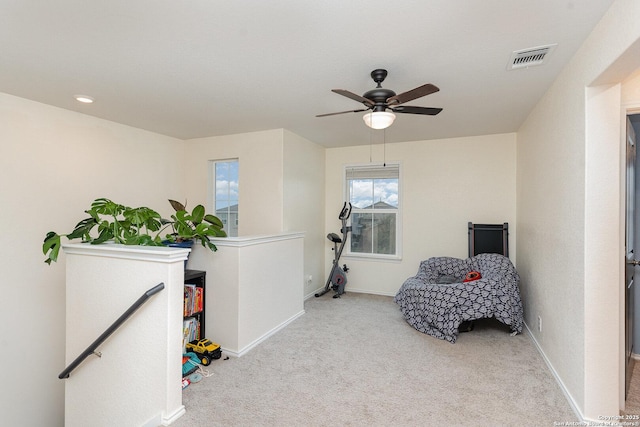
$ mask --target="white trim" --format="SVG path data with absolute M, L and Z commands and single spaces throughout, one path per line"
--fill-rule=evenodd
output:
M 402 261 L 402 257 L 397 255 L 375 254 L 365 253 L 351 252 L 343 255 L 343 258 L 350 259 L 356 259 L 360 261 L 388 262 L 393 262 L 397 263 Z
M 207 167 L 207 206 L 209 207 L 209 211 L 215 215 L 215 199 L 216 195 L 215 180 L 215 164 L 216 160 L 208 160 Z
M 395 297 L 395 293 L 388 293 L 371 290 L 353 289 L 349 288 L 349 289 L 345 291 L 343 295 L 348 295 L 348 293 L 355 293 L 366 294 L 377 295 L 382 296 Z M 310 299 L 315 296 L 315 294 L 320 292 L 325 289 L 324 285 L 323 287 L 316 289 L 313 293 L 307 294 L 304 298 L 305 301 Z
M 132 259 L 151 262 L 170 263 L 186 260 L 191 249 L 161 246 L 143 246 L 108 243 L 93 245 L 89 243 L 68 243 L 62 245 L 64 252 L 68 254 L 113 258 L 126 259 Z
M 305 314 L 305 310 L 304 309 L 299 312 L 275 327 L 268 331 L 260 337 L 255 340 L 238 351 L 233 351 L 223 348 L 221 349 L 230 356 L 237 357 L 241 357 L 246 354 L 252 349 L 269 338 L 270 337 L 278 332 L 283 329 L 299 317 Z
M 273 235 L 262 235 L 238 237 L 216 238 L 212 238 L 209 240 L 217 246 L 236 247 L 242 247 L 270 243 L 280 241 L 291 240 L 300 238 L 304 238 L 305 234 L 304 232 L 292 232 L 288 233 L 284 233 Z
M 163 425 L 169 425 L 167 424 L 163 424 L 162 414 L 158 413 L 153 417 L 148 420 L 142 424 L 141 423 L 141 427 L 155 427 Z
M 162 426 L 168 426 L 175 422 L 176 421 L 186 413 L 186 409 L 184 405 L 182 405 L 176 409 L 173 413 L 166 415 L 162 417 Z
M 387 293 L 373 290 L 349 288 L 348 292 L 355 293 L 366 294 L 384 296 L 391 297 L 395 297 L 396 293 Z M 347 294 L 347 292 L 344 293 Z
M 403 235 L 403 209 L 402 203 L 403 199 L 403 162 L 399 160 L 385 162 L 353 163 L 343 164 L 342 177 L 342 182 L 343 200 L 349 201 L 349 191 L 347 183 L 347 169 L 360 168 L 369 168 L 384 167 L 385 165 L 397 167 L 398 171 L 398 202 L 396 210 L 386 209 L 375 210 L 379 213 L 389 212 L 395 215 L 396 223 L 396 231 L 395 254 L 387 254 L 367 253 L 351 252 L 350 245 L 345 245 L 344 257 L 355 257 L 366 258 L 377 261 L 382 260 L 402 261 Z M 351 217 L 347 223 L 351 227 Z M 375 203 L 375 199 L 371 202 Z
M 640 114 L 640 102 L 630 102 L 622 103 L 621 107 L 621 158 L 620 162 L 621 186 L 621 195 L 620 206 L 622 218 L 625 218 L 627 197 L 626 190 L 626 166 L 627 122 L 629 116 Z M 619 361 L 620 359 L 619 375 L 620 379 L 619 400 L 619 407 L 622 408 L 626 407 L 626 371 L 627 365 L 626 360 L 626 326 L 625 322 L 626 310 L 626 291 L 621 294 L 620 321 L 619 330 L 621 334 L 620 350 Z M 623 253 L 626 259 L 626 247 L 627 235 L 624 221 L 622 225 L 624 235 L 621 236 L 624 247 Z M 622 267 L 623 271 L 621 277 L 622 282 L 619 287 L 626 290 L 626 268 Z M 636 361 L 640 360 L 640 355 L 631 352 L 631 358 Z M 637 323 L 638 319 L 634 312 L 634 328 Z M 639 190 L 636 186 L 636 195 Z M 632 341 L 635 341 L 635 337 L 632 337 Z M 633 231 L 637 234 L 638 230 Z M 640 172 L 636 171 L 636 174 Z
M 575 400 L 564 384 L 559 375 L 555 369 L 537 341 L 534 335 L 526 322 L 524 322 L 525 329 L 532 340 L 536 348 L 542 357 L 547 366 L 551 372 L 572 409 L 578 418 L 580 422 L 585 422 L 584 416 L 580 410 Z
M 320 292 L 324 289 L 326 285 L 325 285 L 308 294 L 303 297 L 303 301 L 306 301 L 316 296 L 314 295 Z
M 214 159 L 208 160 L 207 195 L 207 203 L 211 210 L 211 211 L 215 216 L 217 211 L 216 207 L 217 197 L 217 177 L 216 172 L 217 164 L 222 163 L 236 163 L 238 167 L 238 177 L 237 181 L 238 187 L 238 214 L 240 209 L 239 207 L 240 169 L 239 165 L 240 161 L 239 157 L 223 159 Z M 229 233 L 230 222 L 227 221 L 224 228 L 225 232 Z M 236 213 L 235 226 L 235 232 L 238 233 L 238 216 Z M 232 200 L 230 199 L 222 199 L 220 200 L 229 202 Z M 227 189 L 227 196 L 229 194 L 230 189 Z

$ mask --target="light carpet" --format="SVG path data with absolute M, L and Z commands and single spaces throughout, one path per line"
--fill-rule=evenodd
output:
M 218 359 L 206 368 L 213 375 L 183 389 L 183 400 L 187 413 L 172 425 L 179 427 L 223 426 L 553 426 L 555 422 L 578 421 L 576 416 L 528 335 L 510 336 L 508 328 L 493 319 L 477 321 L 474 331 L 461 334 L 455 345 L 420 333 L 407 324 L 391 297 L 352 293 L 333 300 L 331 294 L 305 301 L 305 314 L 240 358 Z
M 640 413 L 640 362 L 636 360 L 633 369 L 632 377 L 627 396 L 626 395 L 625 409 L 624 414 L 638 416 Z M 635 421 L 638 419 L 634 417 Z

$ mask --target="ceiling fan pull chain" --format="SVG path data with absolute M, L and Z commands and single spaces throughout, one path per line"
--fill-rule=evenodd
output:
M 386 167 L 386 129 L 383 129 L 383 167 Z
M 370 141 L 370 163 L 372 163 L 372 136 L 373 130 L 374 129 L 370 128 L 370 133 L 369 137 Z

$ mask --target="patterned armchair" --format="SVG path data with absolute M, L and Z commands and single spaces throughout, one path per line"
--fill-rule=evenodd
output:
M 462 322 L 492 317 L 509 326 L 513 333 L 521 333 L 523 328 L 523 312 L 519 289 L 519 276 L 510 260 L 502 255 L 484 253 L 464 260 L 450 257 L 435 257 L 421 262 L 417 274 L 404 282 L 395 296 L 395 301 L 399 306 L 407 322 L 419 331 L 455 344 L 458 334 L 458 328 Z M 469 282 L 462 282 L 469 271 L 479 271 L 482 278 Z

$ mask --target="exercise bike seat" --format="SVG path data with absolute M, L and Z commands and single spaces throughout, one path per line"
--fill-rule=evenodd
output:
M 342 239 L 337 234 L 333 233 L 329 233 L 326 238 L 333 242 L 338 244 L 342 242 Z

